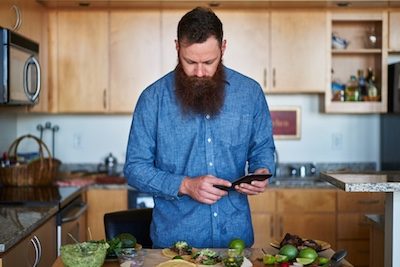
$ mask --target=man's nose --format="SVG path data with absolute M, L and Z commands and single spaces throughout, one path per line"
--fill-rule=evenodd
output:
M 205 74 L 205 72 L 203 64 L 199 64 L 196 66 L 195 75 L 198 77 L 203 77 Z

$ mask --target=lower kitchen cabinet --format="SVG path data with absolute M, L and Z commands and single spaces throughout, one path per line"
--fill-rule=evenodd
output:
M 268 246 L 271 241 L 280 241 L 286 233 L 296 234 L 302 237 L 321 240 L 330 243 L 333 248 L 336 243 L 336 190 L 330 189 L 267 189 L 264 193 L 256 196 L 252 196 L 249 198 L 255 235 L 255 240 L 254 247 L 263 247 Z
M 56 219 L 54 215 L 53 217 L 27 237 L 13 247 L 0 258 L 0 267 L 32 267 L 30 266 L 47 267 L 52 266 L 57 256 L 56 246 L 57 242 L 56 237 Z
M 369 255 L 375 251 L 370 251 L 370 224 L 365 215 L 368 214 L 384 214 L 384 207 L 385 193 L 379 193 L 347 192 L 342 191 L 338 191 L 337 204 L 338 202 L 337 229 L 337 249 L 346 249 L 348 252 L 347 260 L 355 266 L 369 266 Z
M 105 239 L 104 221 L 103 220 L 104 214 L 107 213 L 122 210 L 126 210 L 128 207 L 128 196 L 127 189 L 104 189 L 90 188 L 87 192 L 86 198 L 88 206 L 87 215 L 87 226 L 90 231 L 91 235 L 91 239 L 98 240 Z

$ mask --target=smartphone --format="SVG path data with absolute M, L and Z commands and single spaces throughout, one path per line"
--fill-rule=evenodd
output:
M 250 184 L 251 182 L 255 180 L 262 181 L 272 177 L 272 174 L 250 174 L 243 176 L 236 180 L 232 182 L 232 186 L 230 187 L 228 187 L 220 185 L 215 185 L 213 186 L 219 189 L 228 191 L 229 190 L 235 190 L 235 186 L 240 184 L 242 183 L 246 183 Z

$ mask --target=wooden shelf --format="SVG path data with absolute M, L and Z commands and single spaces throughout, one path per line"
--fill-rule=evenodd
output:
M 382 53 L 382 49 L 345 49 L 347 50 L 332 49 L 332 54 L 378 54 Z

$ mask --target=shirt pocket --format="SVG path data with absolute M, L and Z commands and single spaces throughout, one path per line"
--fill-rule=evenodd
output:
M 240 146 L 249 142 L 251 133 L 251 115 L 240 115 L 232 113 L 225 113 L 219 118 L 214 122 L 213 129 L 215 137 L 218 140 L 223 144 L 227 145 L 230 147 Z

